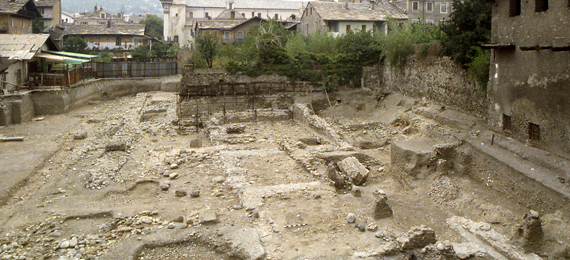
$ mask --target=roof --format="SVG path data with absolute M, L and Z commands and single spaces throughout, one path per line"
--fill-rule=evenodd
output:
M 32 0 L 14 0 L 16 1 L 12 2 L 9 0 L 0 0 L 0 13 L 17 14 L 25 16 L 37 17 L 41 15 Z M 27 10 L 29 9 L 34 9 L 32 10 Z
M 98 57 L 97 55 L 93 55 L 78 53 L 69 52 L 61 51 L 44 51 L 44 52 L 58 55 L 72 57 L 84 59 L 89 59 Z
M 36 7 L 37 6 L 54 6 L 57 2 L 57 0 L 35 0 Z
M 0 56 L 4 57 L 8 57 L 15 60 L 28 60 L 32 59 L 41 48 L 44 44 L 48 44 L 48 47 L 54 50 L 58 50 L 56 45 L 51 39 L 49 34 L 0 34 Z
M 345 4 L 340 3 L 312 1 L 310 3 L 322 20 L 351 21 L 385 21 L 390 18 L 399 19 L 407 19 L 408 17 L 404 12 L 395 6 L 389 3 L 381 2 L 376 5 L 372 11 L 368 3 L 348 3 L 348 11 L 345 7 Z
M 246 8 L 251 9 L 303 9 L 303 1 L 273 0 L 237 0 L 233 5 L 234 9 Z M 184 3 L 188 6 L 197 7 L 220 7 L 225 8 L 227 0 L 210 0 L 206 1 L 202 0 L 175 0 L 176 3 Z
M 246 19 L 242 14 L 238 12 L 234 9 L 233 10 L 225 9 L 214 19 L 219 20 L 230 20 L 232 19 L 231 14 L 232 10 L 234 13 L 234 20 L 246 20 Z
M 195 20 L 195 22 L 198 26 L 197 27 L 202 30 L 206 29 L 208 29 L 231 30 L 238 26 L 246 23 L 253 20 L 257 20 L 261 21 L 262 19 L 258 17 L 255 17 L 245 20 Z
M 64 35 L 136 35 L 145 36 L 145 25 L 141 24 L 114 24 L 109 27 L 106 25 L 64 25 Z

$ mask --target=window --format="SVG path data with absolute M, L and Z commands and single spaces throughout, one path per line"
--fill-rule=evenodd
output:
M 243 41 L 244 39 L 243 32 L 238 32 L 237 35 L 237 40 L 239 41 Z
M 440 6 L 440 13 L 447 13 L 447 3 L 441 3 Z
M 512 17 L 517 16 L 521 14 L 521 0 L 509 0 L 509 16 Z
M 529 122 L 528 125 L 528 130 L 529 140 L 532 141 L 540 141 L 540 129 L 539 125 L 532 123 Z
M 208 12 L 205 12 L 205 18 L 209 18 L 209 16 Z
M 310 15 L 312 15 L 312 6 L 310 9 Z
M 433 12 L 433 4 L 435 3 L 431 2 L 428 2 L 426 8 L 427 10 L 425 11 L 429 12 Z
M 224 32 L 224 37 L 225 41 L 230 41 L 230 32 Z
M 434 24 L 434 21 L 432 20 L 426 20 L 426 24 Z
M 535 12 L 543 12 L 548 10 L 548 0 L 535 0 Z
M 366 31 L 366 25 L 362 25 L 362 31 Z
M 251 15 L 252 18 L 255 17 L 255 12 L 252 12 Z
M 351 26 L 350 25 L 346 25 L 346 32 L 349 32 L 351 30 Z
M 83 25 L 87 25 L 89 23 L 85 22 L 82 22 L 79 24 Z
M 419 9 L 419 2 L 415 1 L 413 1 L 412 4 L 412 10 L 414 11 L 418 11 Z
M 502 130 L 506 132 L 511 132 L 512 130 L 511 116 L 510 116 L 503 114 L 502 117 Z
M 178 17 L 178 13 L 175 13 L 175 17 Z
M 193 12 L 189 12 L 188 16 L 189 18 L 193 18 Z
M 116 46 L 120 46 L 121 44 L 121 37 L 116 37 Z
M 259 13 L 258 13 L 257 17 L 260 18 L 261 18 L 261 15 L 263 14 Z
M 179 36 L 178 35 L 174 35 L 173 40 L 174 42 L 178 43 L 179 41 Z
M 279 15 L 276 13 L 274 16 L 274 18 L 275 20 L 279 20 Z

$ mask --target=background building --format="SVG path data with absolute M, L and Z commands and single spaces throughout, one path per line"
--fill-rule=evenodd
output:
M 213 19 L 221 14 L 225 9 L 232 9 L 239 15 L 245 18 L 251 18 L 256 17 L 264 19 L 271 18 L 281 21 L 298 21 L 303 7 L 303 2 L 299 1 L 275 0 L 239 0 L 235 2 L 232 0 L 211 0 L 207 1 L 195 0 L 160 0 L 163 6 L 164 18 L 164 39 L 167 41 L 177 42 L 181 45 L 187 45 L 193 42 L 195 33 L 194 28 L 194 20 Z
M 377 3 L 372 1 L 367 3 L 341 3 L 333 2 L 313 1 L 308 3 L 302 15 L 301 22 L 297 27 L 297 31 L 301 32 L 304 35 L 308 35 L 320 30 L 321 31 L 329 30 L 335 33 L 344 34 L 351 30 L 365 30 L 367 31 L 375 29 L 386 32 L 387 27 L 386 23 L 390 18 L 398 20 L 407 20 L 408 18 L 402 10 L 389 3 Z

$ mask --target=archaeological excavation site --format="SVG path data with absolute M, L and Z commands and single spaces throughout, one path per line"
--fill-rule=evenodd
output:
M 0 126 L 0 259 L 373 259 L 499 259 L 512 260 L 541 259 L 570 259 L 570 160 L 488 126 L 485 115 L 489 105 L 480 94 L 468 90 L 474 83 L 461 82 L 460 73 L 449 68 L 451 60 L 433 60 L 426 67 L 451 73 L 426 79 L 405 91 L 399 88 L 405 84 L 396 77 L 374 77 L 389 73 L 383 68 L 366 68 L 361 87 L 325 91 L 322 85 L 289 80 L 283 76 L 265 75 L 254 78 L 215 69 L 196 69 L 186 66 L 182 76 L 137 80 L 101 80 L 62 90 L 42 90 L 3 96 L 3 122 L 21 122 Z M 408 68 L 422 67 L 411 63 Z

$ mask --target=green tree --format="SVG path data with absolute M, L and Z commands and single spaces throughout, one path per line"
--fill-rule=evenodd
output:
M 146 25 L 146 32 L 148 35 L 157 39 L 162 39 L 163 37 L 163 32 L 164 20 L 156 15 L 148 14 L 147 14 L 146 18 L 138 22 L 140 23 L 138 24 L 142 24 Z
M 64 51 L 70 52 L 81 53 L 88 53 L 87 47 L 88 47 L 87 43 L 84 39 L 79 36 L 71 36 L 66 39 L 64 46 Z
M 37 18 L 32 20 L 32 27 L 33 33 L 42 33 L 48 27 L 44 26 L 44 23 L 41 18 Z
M 449 56 L 461 64 L 465 65 L 471 62 L 473 58 L 477 56 L 477 50 L 472 48 L 472 46 L 478 46 L 483 43 L 489 43 L 491 34 L 491 3 L 487 1 L 471 0 L 452 0 L 452 6 L 454 11 L 450 14 L 450 20 L 442 25 L 442 30 L 446 35 L 442 41 L 442 54 Z
M 196 44 L 195 49 L 198 58 L 200 58 L 204 60 L 209 68 L 212 68 L 214 59 L 219 51 L 219 42 L 216 36 L 207 32 L 204 33 L 197 36 L 195 40 Z
M 149 45 L 140 45 L 133 49 L 133 50 L 131 53 L 132 57 L 137 61 L 146 61 L 150 59 L 153 56 L 150 50 L 150 49 Z
M 300 34 L 293 34 L 287 42 L 285 46 L 285 48 L 287 52 L 292 58 L 296 57 L 299 53 L 303 52 L 308 51 L 308 48 L 305 37 Z

